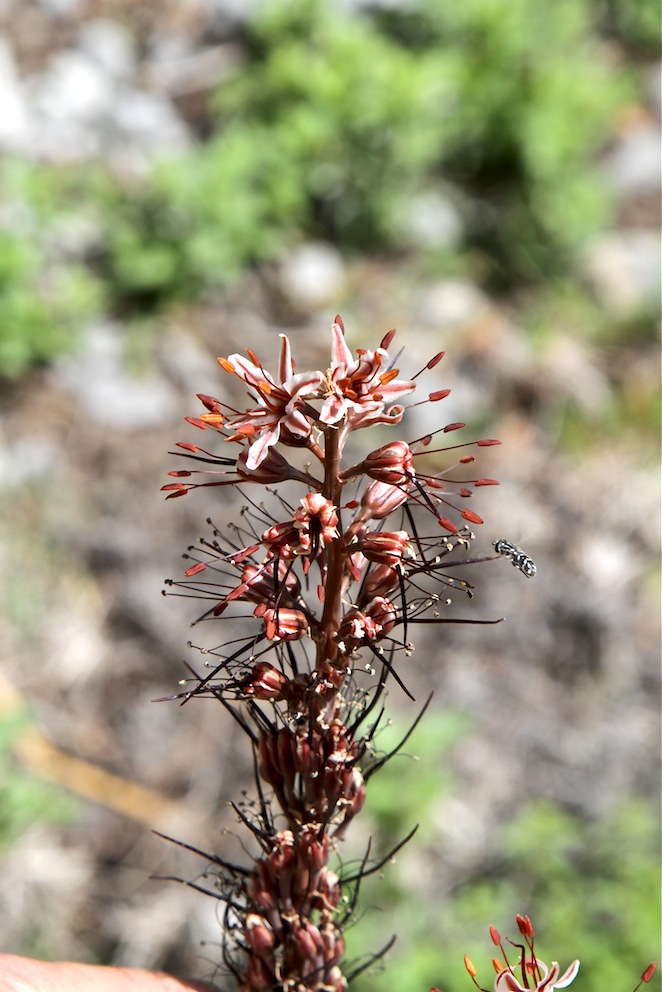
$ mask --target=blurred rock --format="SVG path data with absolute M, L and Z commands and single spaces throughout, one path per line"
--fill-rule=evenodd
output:
M 609 177 L 618 193 L 623 196 L 653 192 L 660 189 L 661 152 L 662 132 L 658 126 L 652 122 L 643 121 L 639 126 L 633 128 L 625 134 L 613 150 L 605 157 L 604 166 L 605 173 Z
M 183 149 L 189 144 L 189 130 L 176 112 L 171 102 L 165 98 L 127 86 L 119 92 L 112 119 L 116 128 L 138 148 L 158 150 L 165 149 Z
M 216 395 L 221 392 L 224 386 L 215 355 L 196 338 L 185 330 L 174 326 L 167 329 L 158 342 L 157 349 L 160 363 L 172 381 L 191 404 L 191 409 L 195 408 L 199 401 L 195 398 L 197 393 L 206 393 L 210 395 Z
M 57 460 L 57 453 L 48 442 L 38 437 L 25 436 L 14 440 L 6 445 L 0 443 L 0 486 L 4 490 L 30 480 L 44 475 L 52 470 Z
M 414 198 L 409 204 L 402 220 L 402 237 L 415 247 L 440 250 L 456 248 L 462 241 L 464 234 L 464 224 L 459 211 L 450 198 L 437 191 L 429 191 Z
M 135 87 L 126 80 L 133 76 L 135 54 L 132 36 L 120 25 L 106 18 L 88 22 L 80 31 L 81 50 L 67 49 L 56 54 L 47 70 L 27 85 L 33 111 L 28 149 L 31 155 L 57 161 L 77 161 L 104 155 L 113 166 L 135 174 L 143 171 L 151 154 L 160 149 L 179 150 L 188 147 L 191 134 L 169 99 Z
M 0 148 L 16 149 L 22 146 L 27 138 L 29 127 L 29 114 L 24 92 L 17 72 L 12 49 L 8 41 L 0 36 L 0 106 L 2 110 L 0 117 Z
M 586 251 L 582 266 L 585 275 L 602 305 L 618 315 L 625 316 L 658 306 L 660 290 L 660 246 L 659 235 L 654 231 L 635 229 L 624 229 L 601 236 Z
M 651 69 L 649 74 L 648 91 L 648 100 L 658 119 L 662 118 L 662 62 L 657 62 Z
M 68 123 L 72 121 L 93 124 L 100 116 L 105 117 L 112 111 L 115 100 L 115 89 L 106 72 L 89 56 L 76 50 L 66 50 L 57 53 L 45 73 L 33 83 L 33 98 L 36 111 L 47 120 Z
M 53 372 L 54 379 L 63 385 L 74 395 L 84 411 L 98 424 L 129 430 L 139 430 L 177 419 L 179 409 L 176 391 L 163 378 L 154 374 L 137 378 L 130 375 L 123 366 L 123 346 L 119 328 L 109 323 L 100 321 L 86 330 L 83 349 L 75 356 L 61 360 Z
M 109 76 L 122 79 L 130 76 L 136 69 L 136 48 L 134 40 L 128 29 L 117 21 L 107 18 L 98 18 L 87 22 L 82 26 L 79 35 L 80 47 L 84 53 L 100 65 Z
M 179 39 L 164 39 L 157 47 L 145 71 L 145 77 L 150 88 L 171 95 L 179 96 L 188 93 L 210 90 L 222 80 L 235 73 L 244 60 L 240 46 L 230 43 L 206 47 L 192 52 L 186 45 L 178 44 Z
M 257 8 L 259 0 L 201 0 L 205 18 L 210 28 L 223 33 L 235 30 L 248 22 L 254 14 Z
M 38 0 L 38 6 L 48 13 L 61 17 L 69 17 L 73 15 L 82 4 L 82 0 Z
M 476 286 L 467 282 L 452 280 L 441 280 L 422 293 L 416 308 L 417 317 L 423 324 L 443 330 L 452 330 L 466 325 L 480 314 L 489 310 L 491 305 L 486 295 Z
M 541 390 L 550 388 L 571 399 L 581 409 L 589 413 L 597 413 L 605 407 L 610 398 L 610 390 L 608 380 L 596 365 L 592 353 L 578 341 L 559 333 L 551 338 L 539 373 Z
M 338 306 L 347 288 L 347 274 L 344 262 L 339 252 L 333 245 L 323 242 L 308 242 L 297 247 L 284 258 L 279 271 L 278 286 L 290 306 L 296 311 L 302 313 L 309 313 L 327 306 Z

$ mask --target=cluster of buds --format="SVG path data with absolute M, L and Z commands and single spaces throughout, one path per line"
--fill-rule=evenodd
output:
M 410 628 L 421 623 L 470 622 L 441 615 L 454 593 L 472 596 L 472 585 L 454 572 L 459 566 L 497 556 L 469 557 L 471 527 L 483 521 L 467 503 L 479 488 L 497 484 L 492 478 L 464 478 L 475 458 L 472 450 L 500 443 L 489 438 L 438 446 L 432 442 L 466 426 L 454 421 L 414 441 L 392 440 L 345 466 L 346 445 L 352 433 L 368 427 L 394 427 L 407 411 L 402 399 L 415 391 L 417 375 L 403 380 L 388 353 L 395 331 L 388 332 L 377 349 L 350 352 L 339 316 L 332 326 L 331 360 L 327 371 L 296 372 L 288 339 L 282 335 L 278 375 L 271 375 L 252 351 L 218 359 L 221 368 L 246 386 L 252 405 L 243 412 L 212 396 L 199 395 L 205 411 L 188 422 L 222 441 L 222 452 L 183 441 L 173 453 L 194 461 L 192 467 L 175 470 L 164 489 L 170 499 L 204 487 L 239 486 L 246 502 L 240 525 L 213 526 L 212 535 L 188 550 L 184 578 L 168 583 L 176 593 L 206 601 L 199 621 L 250 622 L 250 633 L 206 652 L 213 660 L 174 698 L 213 697 L 222 703 L 249 736 L 256 756 L 258 802 L 235 808 L 259 847 L 252 870 L 210 857 L 217 871 L 218 896 L 227 902 L 224 957 L 242 992 L 280 989 L 301 992 L 341 992 L 350 977 L 342 972 L 343 926 L 362 876 L 339 877 L 327 867 L 339 840 L 364 803 L 366 779 L 382 762 L 372 746 L 381 696 L 390 678 L 409 694 L 396 660 L 411 653 Z M 288 484 L 287 495 L 276 493 L 277 516 L 250 495 L 251 485 Z M 431 391 L 421 402 L 437 404 L 450 390 Z M 434 368 L 444 356 L 440 351 L 420 372 Z M 388 527 L 389 516 L 398 515 L 396 526 Z M 428 470 L 434 454 L 436 472 Z M 289 496 L 292 485 L 303 491 Z

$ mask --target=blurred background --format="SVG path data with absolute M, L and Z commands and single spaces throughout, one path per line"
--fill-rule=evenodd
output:
M 516 911 L 533 916 L 543 959 L 582 960 L 581 989 L 627 991 L 659 949 L 659 410 L 660 57 L 658 4 L 651 0 L 462 0 L 274 0 L 0 0 L 0 851 L 0 949 L 48 958 L 161 967 L 218 981 L 220 914 L 213 900 L 150 875 L 197 877 L 206 865 L 153 835 L 150 827 L 226 857 L 243 858 L 227 802 L 251 786 L 245 742 L 213 702 L 155 703 L 185 676 L 186 640 L 210 646 L 223 634 L 189 629 L 197 604 L 160 596 L 164 577 L 182 575 L 181 553 L 204 532 L 206 516 L 228 518 L 235 498 L 223 491 L 165 503 L 160 492 L 176 440 L 197 440 L 182 417 L 200 412 L 195 393 L 228 389 L 215 358 L 250 345 L 268 364 L 285 330 L 301 368 L 326 368 L 330 320 L 341 311 L 351 347 L 372 347 L 395 325 L 403 375 L 413 374 L 441 347 L 448 355 L 422 388 L 452 387 L 438 424 L 420 414 L 405 438 L 457 419 L 504 444 L 481 453 L 480 473 L 502 480 L 475 505 L 486 521 L 475 547 L 486 554 L 499 536 L 521 544 L 539 566 L 532 583 L 502 560 L 475 568 L 476 598 L 462 615 L 507 618 L 497 628 L 443 627 L 405 663 L 415 705 L 391 690 L 392 724 L 377 741 L 385 749 L 402 736 L 431 690 L 434 704 L 401 755 L 370 782 L 367 811 L 341 851 L 344 862 L 394 845 L 417 822 L 418 836 L 366 890 L 347 952 L 355 962 L 400 934 L 384 973 L 374 969 L 355 981 L 355 989 L 467 990 L 466 952 L 491 982 L 489 923 L 512 935 Z

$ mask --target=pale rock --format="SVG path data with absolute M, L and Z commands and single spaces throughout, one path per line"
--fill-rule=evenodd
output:
M 5 445 L 0 445 L 0 485 L 4 491 L 36 478 L 43 477 L 52 471 L 57 461 L 57 452 L 47 441 L 38 437 L 25 436 L 17 438 Z
M 167 381 L 155 374 L 138 377 L 131 376 L 124 367 L 122 338 L 119 329 L 109 322 L 99 321 L 86 330 L 83 347 L 77 355 L 64 358 L 53 368 L 54 379 L 70 391 L 87 414 L 98 424 L 129 430 L 139 430 L 175 420 L 179 414 L 178 394 Z
M 439 250 L 456 248 L 462 241 L 464 234 L 464 227 L 461 215 L 450 198 L 437 191 L 429 191 L 414 198 L 408 205 L 401 222 L 402 237 L 416 247 Z
M 603 307 L 617 315 L 624 316 L 659 305 L 660 291 L 660 244 L 658 232 L 643 229 L 631 228 L 612 232 L 597 239 L 586 250 L 583 261 L 584 274 Z
M 249 22 L 257 10 L 260 0 L 201 0 L 206 19 L 211 27 L 221 30 L 232 30 L 242 26 Z
M 0 106 L 2 110 L 0 117 L 0 148 L 11 149 L 19 149 L 23 147 L 29 134 L 29 112 L 21 82 L 16 67 L 12 49 L 8 41 L 0 36 Z
M 190 142 L 190 133 L 169 99 L 126 86 L 119 93 L 113 116 L 113 123 L 136 147 L 149 150 L 164 149 L 180 150 L 186 148 Z
M 75 14 L 77 10 L 82 4 L 83 0 L 38 0 L 38 6 L 48 13 L 61 18 L 71 17 Z
M 543 361 L 542 380 L 546 386 L 551 387 L 573 400 L 580 409 L 592 414 L 597 414 L 608 404 L 610 397 L 610 387 L 607 379 L 596 366 L 593 356 L 582 344 L 566 335 L 559 333 L 552 338 Z
M 116 97 L 114 86 L 107 74 L 89 55 L 73 50 L 64 50 L 55 55 L 49 67 L 43 75 L 33 82 L 33 96 L 36 109 L 45 119 L 65 124 L 72 122 L 91 124 L 112 110 Z
M 107 18 L 98 18 L 86 22 L 80 29 L 79 38 L 80 47 L 85 54 L 98 63 L 108 75 L 120 79 L 126 78 L 134 72 L 136 64 L 136 52 L 134 40 L 129 30 L 118 21 Z
M 457 280 L 441 280 L 423 291 L 417 305 L 417 317 L 425 325 L 446 331 L 458 329 L 468 324 L 481 314 L 488 311 L 490 307 L 489 299 L 478 287 L 470 283 Z
M 662 132 L 659 126 L 651 122 L 645 122 L 626 133 L 610 153 L 606 156 L 603 167 L 605 172 L 617 191 L 622 196 L 630 196 L 655 192 L 660 189 L 661 177 L 661 154 Z
M 290 305 L 302 312 L 313 312 L 327 306 L 337 305 L 346 290 L 347 276 L 345 265 L 340 254 L 333 245 L 323 242 L 309 242 L 299 246 L 286 255 L 281 265 L 279 276 L 280 288 Z

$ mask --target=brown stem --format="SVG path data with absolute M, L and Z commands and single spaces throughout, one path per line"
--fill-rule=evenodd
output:
M 334 664 L 338 657 L 338 647 L 336 637 L 342 618 L 341 602 L 343 577 L 345 570 L 346 555 L 342 540 L 336 539 L 328 546 L 326 563 L 327 565 L 324 606 L 321 620 L 321 636 L 317 645 L 317 667 L 329 662 Z M 325 473 L 323 495 L 337 507 L 340 502 L 342 487 L 339 476 L 341 459 L 340 432 L 334 427 L 326 430 L 325 443 Z

